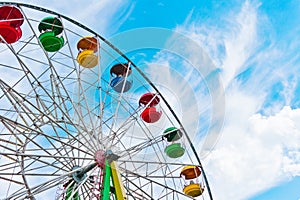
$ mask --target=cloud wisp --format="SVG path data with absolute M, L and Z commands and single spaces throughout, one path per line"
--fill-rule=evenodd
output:
M 176 30 L 184 34 L 188 35 L 205 49 L 220 71 L 226 93 L 226 111 L 225 120 L 220 141 L 204 162 L 208 173 L 211 186 L 216 199 L 245 199 L 290 179 L 294 176 L 299 176 L 299 153 L 300 145 L 294 141 L 299 141 L 300 129 L 298 119 L 299 109 L 291 109 L 290 102 L 293 97 L 298 78 L 291 76 L 298 71 L 295 65 L 299 59 L 295 55 L 295 51 L 290 52 L 292 47 L 288 45 L 283 49 L 281 44 L 273 36 L 273 30 L 266 13 L 261 12 L 259 2 L 253 3 L 246 0 L 240 7 L 239 12 L 234 13 L 229 11 L 222 16 L 221 25 L 217 24 L 198 22 L 190 16 L 183 26 L 178 26 Z M 194 51 L 190 51 L 190 58 L 200 56 Z M 280 84 L 281 90 L 274 90 L 275 84 Z M 268 36 L 261 33 L 270 31 Z M 160 77 L 153 74 L 156 79 Z M 184 110 L 189 108 L 181 108 Z

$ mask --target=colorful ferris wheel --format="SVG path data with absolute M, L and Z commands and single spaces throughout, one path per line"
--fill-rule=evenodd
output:
M 204 170 L 193 144 L 182 124 L 164 97 L 143 71 L 125 55 L 103 37 L 85 26 L 63 15 L 37 6 L 18 3 L 0 2 L 0 9 L 0 160 L 0 199 L 48 199 L 71 200 L 100 199 L 106 200 L 113 199 L 121 200 L 128 199 L 213 199 Z

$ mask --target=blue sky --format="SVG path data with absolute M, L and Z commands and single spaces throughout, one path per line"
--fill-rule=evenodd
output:
M 295 40 L 299 34 L 299 22 L 300 1 L 235 1 L 188 1 L 184 3 L 177 1 L 136 1 L 134 8 L 128 18 L 120 27 L 119 31 L 150 26 L 151 27 L 161 27 L 179 30 L 188 34 L 195 34 L 194 40 L 200 39 L 199 44 L 204 43 L 204 47 L 218 66 L 224 73 L 225 91 L 228 95 L 227 101 L 232 98 L 245 99 L 245 102 L 238 103 L 240 111 L 243 112 L 243 108 L 248 100 L 255 105 L 245 117 L 248 121 L 255 116 L 268 120 L 278 117 L 277 122 L 283 124 L 285 119 L 281 119 L 280 114 L 285 107 L 293 108 L 288 112 L 297 112 L 299 107 L 299 79 L 297 75 L 299 71 L 299 46 Z M 278 171 L 278 177 L 275 173 L 269 175 L 272 180 L 254 189 L 248 194 L 237 194 L 233 191 L 230 199 L 249 199 L 253 200 L 268 199 L 282 199 L 299 200 L 300 194 L 299 169 L 289 171 L 285 169 Z M 288 143 L 281 146 L 287 151 L 295 151 L 297 155 L 292 162 L 294 167 L 299 167 L 299 145 L 290 148 Z M 239 121 L 229 121 L 227 125 L 225 121 L 223 138 L 227 136 L 229 141 L 234 138 L 225 135 L 227 131 L 235 131 L 235 128 L 229 129 Z M 263 150 L 267 152 L 261 153 L 261 158 L 255 158 L 251 164 L 255 165 L 261 160 L 265 160 L 264 155 L 268 156 L 267 149 Z M 242 178 L 239 186 L 228 187 L 232 190 L 237 190 L 241 187 L 247 187 Z M 263 170 L 257 170 L 257 174 L 253 174 L 253 179 L 259 179 Z M 273 139 L 272 133 L 266 133 L 267 139 L 260 140 L 260 142 Z M 228 56 L 230 45 L 237 48 Z M 245 128 L 240 126 L 238 130 L 248 129 L 249 124 L 245 124 Z M 214 180 L 211 184 L 214 189 L 214 181 L 226 183 L 228 181 Z M 282 161 L 278 169 L 287 167 Z M 220 199 L 229 199 L 223 197 L 227 195 L 215 195 Z M 286 171 L 289 175 L 281 177 L 282 171 Z M 238 93 L 244 93 L 242 97 L 233 97 Z M 297 129 L 295 139 L 299 140 L 299 131 Z M 239 62 L 238 53 L 245 57 Z M 271 142 L 267 145 L 277 146 L 276 142 Z M 227 109 L 226 116 L 231 115 L 230 109 Z M 225 70 L 231 66 L 236 71 Z M 287 159 L 284 154 L 277 159 Z M 205 39 L 216 41 L 206 43 Z M 258 101 L 252 99 L 257 94 Z M 236 41 L 229 39 L 235 37 Z M 288 128 L 283 125 L 283 129 Z M 238 150 L 238 146 L 233 148 Z M 285 130 L 279 135 L 284 134 Z M 273 122 L 268 125 L 272 126 Z
M 194 40 L 207 53 L 217 69 L 221 78 L 225 93 L 225 118 L 218 142 L 212 151 L 203 160 L 215 199 L 242 199 L 261 200 L 276 199 L 299 200 L 300 196 L 300 125 L 300 55 L 300 44 L 299 40 L 300 30 L 299 22 L 300 14 L 300 0 L 294 0 L 281 1 L 277 0 L 189 0 L 185 1 L 153 0 L 146 0 L 86 1 L 72 0 L 63 2 L 56 0 L 50 4 L 46 1 L 22 1 L 26 3 L 30 3 L 54 10 L 81 22 L 108 38 L 114 38 L 114 36 L 136 28 L 157 27 L 179 32 Z M 160 54 L 155 57 L 157 62 L 170 57 Z M 150 76 L 158 82 L 163 79 L 152 72 Z M 206 118 L 206 113 L 198 117 Z M 166 61 L 165 65 L 171 64 Z

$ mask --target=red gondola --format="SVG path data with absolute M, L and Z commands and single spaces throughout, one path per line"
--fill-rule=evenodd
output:
M 20 39 L 22 35 L 22 32 L 20 26 L 23 24 L 24 20 L 23 14 L 21 13 L 20 9 L 14 6 L 1 6 L 0 9 L 0 34 L 2 38 L 0 38 L 0 42 L 5 43 L 11 44 L 14 43 Z
M 160 100 L 158 96 L 156 94 L 152 93 L 147 93 L 143 95 L 142 95 L 139 101 L 139 105 L 142 106 L 146 107 L 145 108 L 141 114 L 142 115 L 140 115 L 143 120 L 148 123 L 152 123 L 157 122 L 160 118 L 162 114 L 162 111 L 157 108 L 158 103 L 159 105 Z

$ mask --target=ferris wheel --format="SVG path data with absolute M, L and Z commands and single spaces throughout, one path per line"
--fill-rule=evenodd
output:
M 142 70 L 125 55 L 103 37 L 85 26 L 63 15 L 37 6 L 18 3 L 0 2 L 0 150 L 0 199 L 56 199 L 60 200 L 111 199 L 173 199 L 213 199 L 204 170 L 193 144 L 177 116 L 163 96 Z

